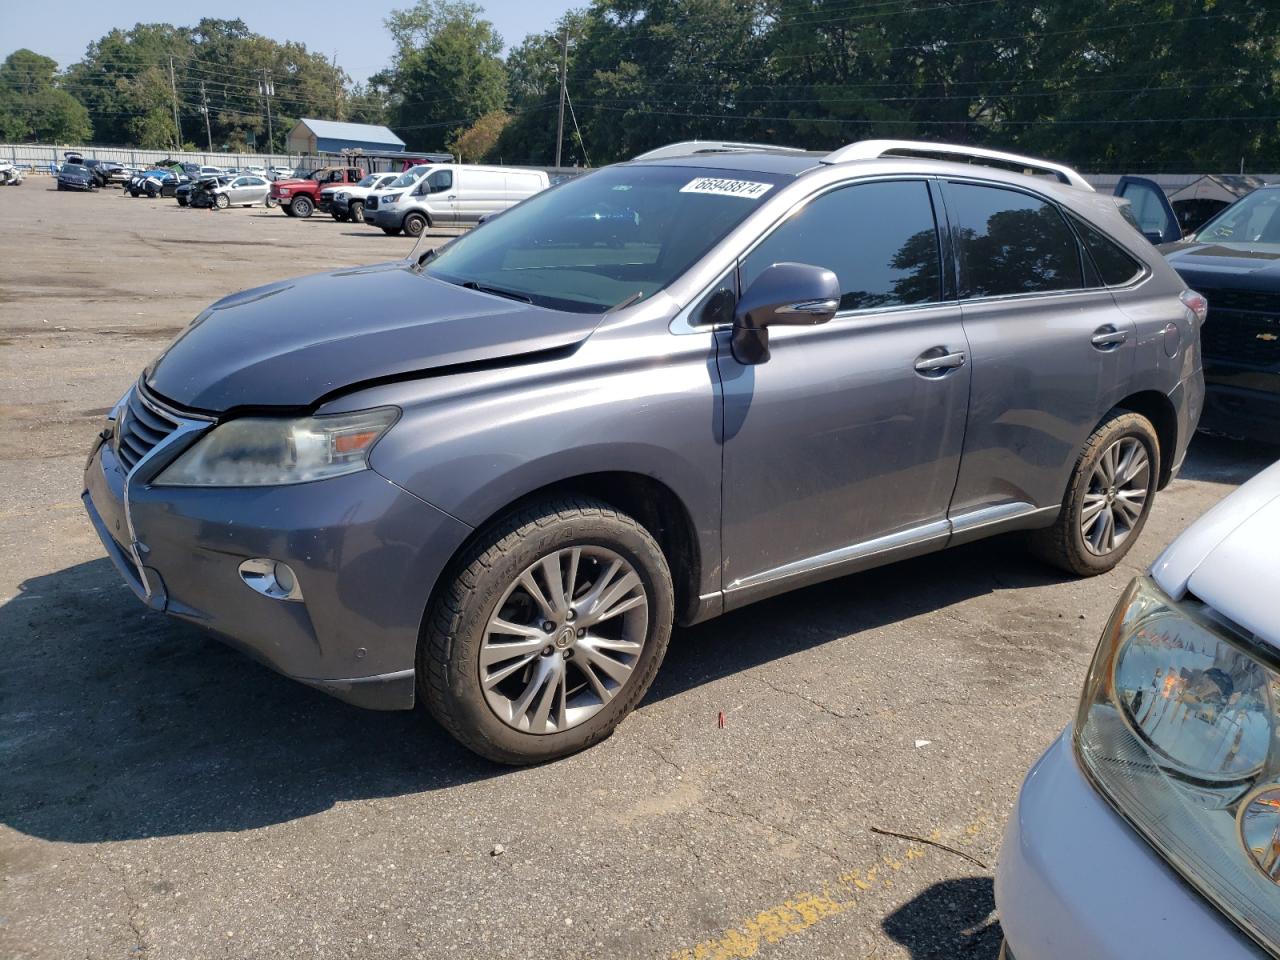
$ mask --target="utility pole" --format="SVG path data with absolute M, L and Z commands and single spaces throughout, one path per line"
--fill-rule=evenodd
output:
M 272 153 L 274 149 L 274 144 L 271 109 L 270 99 L 274 92 L 274 88 L 273 83 L 270 79 L 266 68 L 263 68 L 263 80 L 259 83 L 260 91 L 263 95 L 266 101 L 266 108 L 268 131 L 268 154 Z
M 174 65 L 174 60 L 171 55 L 169 58 L 169 68 L 171 83 L 173 113 L 173 117 L 175 126 L 175 149 L 181 149 L 182 137 L 179 116 L 179 112 Z
M 211 129 L 209 111 L 206 90 L 205 81 L 201 80 L 200 84 L 202 101 L 202 111 L 205 117 L 208 148 L 209 153 L 213 152 Z
M 560 74 L 560 88 L 555 165 L 558 169 L 561 165 L 564 119 L 566 98 L 568 29 L 568 24 L 566 23 L 563 40 L 561 69 Z

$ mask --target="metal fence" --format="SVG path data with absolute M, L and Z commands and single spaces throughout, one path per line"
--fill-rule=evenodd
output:
M 86 158 L 114 161 L 136 169 L 168 159 L 222 167 L 273 166 L 287 166 L 295 169 L 304 159 L 319 162 L 322 158 L 304 158 L 297 155 L 283 154 L 221 153 L 144 150 L 125 147 L 95 147 L 68 145 L 29 144 L 0 144 L 0 160 L 8 160 L 16 165 L 29 166 L 36 172 L 47 172 L 52 164 L 61 164 L 66 152 L 76 152 Z

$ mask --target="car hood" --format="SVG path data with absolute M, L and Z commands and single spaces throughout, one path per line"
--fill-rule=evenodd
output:
M 222 299 L 203 312 L 144 373 L 152 390 L 182 407 L 218 413 L 239 407 L 307 408 L 332 392 L 361 383 L 470 363 L 499 361 L 535 352 L 572 347 L 588 337 L 601 318 L 597 315 L 556 311 L 463 288 L 419 273 L 403 261 L 298 278 L 253 289 Z
M 1190 593 L 1264 640 L 1280 648 L 1280 616 L 1273 599 L 1280 594 L 1280 564 L 1275 563 L 1275 545 L 1280 536 L 1280 462 L 1275 463 L 1212 508 L 1180 535 L 1158 558 L 1152 568 L 1152 576 L 1165 592 L 1177 600 Z
M 1210 289 L 1217 287 L 1254 287 L 1263 289 L 1280 287 L 1280 245 L 1239 243 L 1201 243 L 1184 241 L 1159 247 L 1168 263 L 1176 269 L 1193 288 L 1200 284 Z
M 280 187 L 285 187 L 292 188 L 307 185 L 314 185 L 314 181 L 301 178 L 286 178 L 273 181 L 273 185 Z

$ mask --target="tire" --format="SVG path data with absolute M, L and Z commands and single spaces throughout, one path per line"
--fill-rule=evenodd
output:
M 303 218 L 309 218 L 314 211 L 314 206 L 308 197 L 302 196 L 294 199 L 291 203 L 289 208 L 292 216 Z
M 139 191 L 135 188 L 130 187 L 128 191 L 131 197 L 136 198 L 139 196 Z
M 667 561 L 653 536 L 632 518 L 599 501 L 582 497 L 565 497 L 534 503 L 490 525 L 444 578 L 424 620 L 416 668 L 419 694 L 436 720 L 465 747 L 495 762 L 517 765 L 544 762 L 574 753 L 606 738 L 644 696 L 666 652 L 674 613 L 673 591 Z M 546 580 L 546 569 L 556 569 L 557 583 L 576 568 L 573 593 L 583 610 L 577 619 L 558 603 L 557 623 L 539 621 L 544 614 L 521 584 L 526 574 L 553 596 L 559 591 Z M 587 620 L 592 590 L 602 590 L 605 610 L 624 609 L 602 621 Z M 524 647 L 510 659 L 492 657 L 494 635 Z M 491 618 L 498 618 L 532 634 L 489 631 Z M 482 653 L 486 671 L 507 674 L 486 690 L 481 681 Z M 623 644 L 640 643 L 636 654 L 623 652 Z M 541 566 L 546 557 L 559 558 L 554 568 Z M 556 684 L 540 679 L 539 671 L 549 671 Z M 624 588 L 624 580 L 632 584 L 610 600 L 610 591 Z M 606 669 L 595 668 L 604 656 L 610 662 Z
M 364 223 L 364 202 L 356 201 L 349 204 L 349 217 L 352 223 Z
M 154 199 L 159 196 L 159 192 L 155 187 L 149 186 L 145 191 L 148 198 Z
M 333 210 L 331 214 L 333 219 L 337 222 L 343 223 L 348 222 L 349 218 L 347 214 L 342 214 L 336 210 Z
M 278 201 L 276 198 L 268 196 L 264 201 L 264 206 L 268 209 L 275 209 L 278 205 Z
M 1037 556 L 1058 568 L 1080 576 L 1093 576 L 1110 571 L 1122 560 L 1138 538 L 1150 514 L 1160 473 L 1160 454 L 1158 438 L 1150 421 L 1139 414 L 1113 409 L 1089 437 L 1073 471 L 1059 515 L 1052 527 L 1032 532 L 1029 545 Z
M 224 194 L 216 194 L 214 200 L 214 205 L 219 209 L 227 209 L 230 205 L 230 201 L 228 196 Z
M 185 207 L 189 205 L 189 198 L 186 196 L 180 196 L 176 198 L 179 206 Z
M 384 233 L 389 236 L 396 236 L 401 235 L 402 229 L 398 227 L 381 227 Z
M 403 225 L 404 232 L 409 236 L 414 237 L 420 236 L 425 229 L 430 225 L 429 220 L 425 215 L 416 212 L 409 214 L 404 218 Z

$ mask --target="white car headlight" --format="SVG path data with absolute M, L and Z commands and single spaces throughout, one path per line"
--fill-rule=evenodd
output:
M 1174 603 L 1151 581 L 1141 577 L 1131 585 L 1113 614 L 1091 668 L 1076 723 L 1074 742 L 1079 760 L 1095 786 L 1171 865 L 1247 932 L 1274 951 L 1280 948 L 1280 745 L 1277 741 L 1277 705 L 1280 701 L 1280 658 L 1270 646 L 1242 633 L 1193 598 Z
M 351 413 L 294 419 L 249 417 L 229 421 L 214 428 L 160 473 L 153 483 L 162 486 L 208 486 L 231 487 L 295 484 L 335 477 L 367 469 L 370 449 L 399 416 L 396 407 L 381 407 Z
M 282 187 L 278 189 L 278 195 L 282 197 L 289 196 L 290 194 L 290 189 Z
M 383 204 L 393 204 L 397 202 L 401 195 L 397 193 L 398 194 L 389 194 L 382 197 L 380 202 Z

